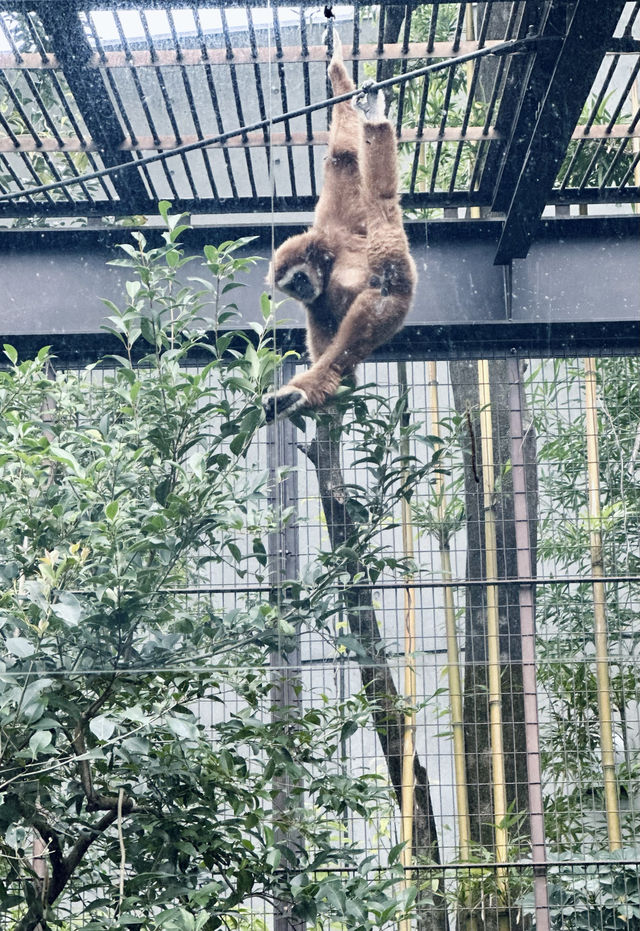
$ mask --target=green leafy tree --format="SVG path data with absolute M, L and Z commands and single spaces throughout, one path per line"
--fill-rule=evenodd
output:
M 276 524 L 269 497 L 270 476 L 252 455 L 252 440 L 263 419 L 259 399 L 280 360 L 262 333 L 255 340 L 218 330 L 234 311 L 227 295 L 252 258 L 237 254 L 246 241 L 206 247 L 198 290 L 179 282 L 189 261 L 178 241 L 188 225 L 159 205 L 167 225 L 161 245 L 151 247 L 139 232 L 118 261 L 130 271 L 125 307 L 110 304 L 108 328 L 122 349 L 90 370 L 57 372 L 46 348 L 33 360 L 20 361 L 13 347 L 5 346 L 6 365 L 0 372 L 0 553 L 0 758 L 0 909 L 22 931 L 58 923 L 92 929 L 125 927 L 191 929 L 239 926 L 242 904 L 258 898 L 299 920 L 342 920 L 355 929 L 377 928 L 395 916 L 407 897 L 394 891 L 395 868 L 370 876 L 364 856 L 346 837 L 342 821 L 349 811 L 368 819 L 388 797 L 386 785 L 373 775 L 351 777 L 340 768 L 339 746 L 362 723 L 362 701 L 329 701 L 271 713 L 274 687 L 267 660 L 274 647 L 287 654 L 296 626 L 322 624 L 322 612 L 282 597 L 277 605 L 257 593 L 230 602 L 211 592 L 224 567 L 262 583 L 267 558 L 262 540 Z M 291 790 L 286 811 L 274 807 L 277 785 L 286 781 Z

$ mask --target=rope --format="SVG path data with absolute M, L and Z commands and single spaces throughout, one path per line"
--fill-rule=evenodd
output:
M 311 113 L 350 99 L 361 93 L 360 88 L 355 90 L 263 120 L 223 133 L 180 145 L 154 154 L 65 180 L 60 180 L 0 195 L 0 201 L 14 200 L 57 189 L 63 189 L 114 174 L 127 169 L 141 166 L 224 142 L 230 139 Z M 562 41 L 557 37 L 528 36 L 520 39 L 509 40 L 492 47 L 487 47 L 453 58 L 431 64 L 375 83 L 368 87 L 369 93 L 424 76 L 484 57 L 503 55 L 531 49 L 535 51 L 540 43 Z

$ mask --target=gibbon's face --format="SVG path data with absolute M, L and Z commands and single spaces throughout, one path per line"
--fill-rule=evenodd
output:
M 318 298 L 323 291 L 322 277 L 319 270 L 307 263 L 300 263 L 291 266 L 282 272 L 276 277 L 275 284 L 278 289 L 288 295 L 306 304 L 310 304 Z

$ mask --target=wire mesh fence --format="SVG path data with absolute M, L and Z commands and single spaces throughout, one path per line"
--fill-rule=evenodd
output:
M 437 469 L 428 470 L 412 490 L 407 511 L 399 498 L 384 501 L 366 548 L 385 559 L 368 562 L 360 578 L 334 578 L 325 625 L 316 630 L 307 626 L 273 644 L 271 672 L 279 704 L 293 703 L 299 718 L 333 702 L 356 726 L 345 728 L 322 778 L 372 774 L 390 789 L 385 802 L 366 816 L 348 808 L 328 829 L 368 852 L 372 874 L 383 868 L 390 850 L 407 840 L 401 791 L 393 792 L 407 748 L 393 737 L 394 721 L 378 717 L 367 681 L 383 669 L 396 692 L 395 705 L 413 732 L 414 790 L 425 792 L 435 834 L 420 829 L 424 809 L 412 807 L 411 856 L 403 864 L 409 883 L 417 888 L 417 917 L 433 927 L 632 928 L 639 918 L 637 807 L 640 725 L 637 657 L 639 590 L 638 543 L 639 372 L 637 357 L 610 357 L 598 359 L 503 359 L 405 363 L 410 453 L 422 465 L 438 450 Z M 304 600 L 292 585 L 312 588 L 314 567 L 338 551 L 323 497 L 321 468 L 310 449 L 317 423 L 305 419 L 304 432 L 286 422 L 260 431 L 246 453 L 247 478 L 270 462 L 273 506 L 282 523 L 272 526 L 262 559 L 244 551 L 248 544 L 240 533 L 235 544 L 247 557 L 240 577 L 232 562 L 219 564 L 190 590 L 166 592 L 196 618 L 276 602 L 286 617 Z M 371 422 L 382 421 L 401 399 L 402 362 L 366 363 L 354 398 L 362 408 L 354 419 L 347 409 L 335 462 L 352 506 L 348 517 L 362 528 L 370 524 L 387 449 L 363 458 L 362 432 L 371 454 Z M 247 696 L 233 690 L 234 666 L 221 654 L 210 667 L 224 669 L 226 684 L 192 705 L 205 728 L 243 718 Z M 252 926 L 292 921 L 248 897 L 232 920 Z M 75 927 L 83 912 L 70 887 L 59 913 Z M 486 496 L 487 441 L 492 443 L 495 465 L 491 501 Z M 196 678 L 203 671 L 176 653 L 175 666 Z M 408 666 L 415 671 L 414 693 L 403 698 Z M 271 698 L 254 710 L 266 719 L 274 712 Z M 407 651 L 407 624 L 416 627 Z M 527 511 L 519 510 L 518 494 L 526 499 Z

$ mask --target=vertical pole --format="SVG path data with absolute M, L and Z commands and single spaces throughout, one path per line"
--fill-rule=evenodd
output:
M 445 584 L 443 592 L 447 645 L 447 671 L 451 709 L 451 718 L 454 752 L 454 766 L 459 844 L 459 857 L 464 863 L 470 860 L 470 839 L 471 835 L 466 777 L 462 680 L 458 646 L 453 589 L 450 584 Z M 435 362 L 429 362 L 429 371 L 431 426 L 432 435 L 440 438 L 437 366 Z M 439 544 L 442 575 L 444 583 L 451 583 L 453 577 L 452 573 L 450 547 L 445 531 L 441 529 L 439 535 Z M 435 477 L 434 491 L 436 496 L 438 517 L 441 527 L 444 523 L 446 507 L 443 476 L 439 471 Z
M 274 423 L 267 428 L 267 454 L 270 479 L 270 504 L 277 516 L 297 504 L 296 443 L 295 428 L 287 418 Z M 285 655 L 279 650 L 274 650 L 270 655 L 271 676 L 274 687 L 272 693 L 272 716 L 273 720 L 292 719 L 292 709 L 300 708 L 300 675 L 301 661 L 299 643 Z M 297 522 L 289 520 L 285 526 L 280 526 L 269 534 L 268 545 L 269 573 L 272 602 L 280 606 L 285 581 L 297 577 L 299 565 L 299 544 Z M 291 809 L 293 784 L 287 779 L 279 777 L 273 781 L 276 792 L 273 804 L 276 818 Z M 276 901 L 274 908 L 273 931 L 304 931 L 304 923 L 290 918 L 288 906 Z M 282 366 L 282 382 L 287 382 L 295 372 L 295 365 L 287 359 Z M 278 839 L 293 847 L 302 843 L 298 835 L 277 833 Z M 292 471 L 280 479 L 279 472 L 280 467 L 290 467 Z
M 471 834 L 465 758 L 464 720 L 462 679 L 460 663 L 452 582 L 451 558 L 449 537 L 445 529 L 446 507 L 443 473 L 437 471 L 434 481 L 434 488 L 439 526 L 438 538 L 442 576 L 444 584 L 443 593 L 447 648 L 447 673 L 451 711 L 451 721 L 453 745 L 456 807 L 458 830 L 458 855 L 462 862 L 471 862 Z M 441 440 L 437 372 L 437 363 L 431 360 L 428 364 L 428 378 L 430 394 L 429 406 L 431 417 L 431 434 Z M 472 906 L 471 889 L 465 897 L 467 906 Z M 476 924 L 469 915 L 466 927 L 473 928 Z
M 407 711 L 404 716 L 403 740 L 401 810 L 401 839 L 404 844 L 401 860 L 405 873 L 405 887 L 410 886 L 410 870 L 413 860 L 414 777 L 416 680 L 415 657 L 416 642 L 415 635 L 415 592 L 412 584 L 412 576 L 407 576 L 404 591 L 404 694 Z M 409 500 L 404 496 L 401 502 L 403 551 L 405 559 L 414 560 L 414 546 L 413 525 Z M 406 362 L 397 362 L 399 390 L 405 397 L 405 404 L 401 422 L 405 428 L 409 424 L 408 401 L 408 386 Z M 408 436 L 401 436 L 400 450 L 403 457 L 407 460 L 410 453 Z M 400 931 L 410 931 L 411 924 L 410 919 L 404 919 L 399 923 Z M 406 478 L 406 467 L 402 468 Z
M 527 759 L 528 787 L 536 921 L 536 931 L 549 931 L 549 911 L 546 872 L 546 850 L 541 773 L 535 643 L 535 594 L 532 580 L 535 569 L 532 560 L 524 444 L 522 385 L 518 358 L 508 360 L 511 453 L 517 569 L 519 581 L 519 605 L 521 632 L 525 735 Z
M 502 899 L 498 904 L 499 909 L 506 904 L 506 865 L 508 854 L 508 838 L 506 824 L 507 804 L 502 719 L 502 698 L 499 635 L 499 610 L 497 578 L 498 574 L 497 557 L 497 543 L 494 508 L 495 478 L 492 419 L 489 374 L 489 366 L 487 360 L 478 360 L 478 372 L 484 513 L 487 621 L 487 638 L 489 705 L 495 835 L 495 850 L 497 863 L 497 883 Z M 508 929 L 508 917 L 499 912 L 499 929 Z
M 613 742 L 613 726 L 609 666 L 603 555 L 601 524 L 597 400 L 597 383 L 595 358 L 588 358 L 584 360 L 588 494 L 588 506 L 593 596 L 595 655 L 601 751 L 608 836 L 610 850 L 619 850 L 622 845 Z

